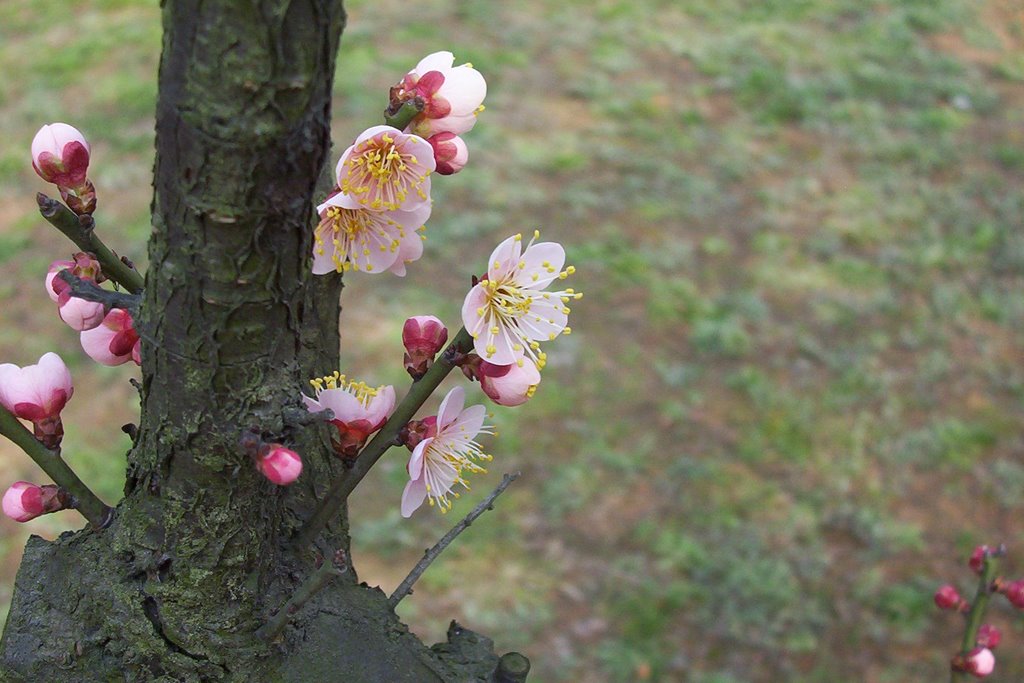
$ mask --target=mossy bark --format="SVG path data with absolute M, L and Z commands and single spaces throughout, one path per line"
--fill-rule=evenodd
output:
M 67 533 L 52 543 L 33 536 L 26 549 L 0 651 L 2 680 L 105 681 L 483 681 L 497 662 L 488 640 L 454 627 L 448 644 L 429 650 L 398 621 L 379 590 L 360 585 L 352 568 L 307 604 L 278 640 L 267 645 L 253 633 L 315 567 L 317 549 L 294 547 L 289 540 L 338 470 L 323 426 L 297 427 L 287 421 L 308 378 L 337 368 L 340 278 L 312 278 L 309 267 L 315 187 L 328 160 L 331 86 L 345 14 L 339 0 L 165 0 L 150 263 L 138 327 L 143 337 L 140 427 L 129 460 L 124 496 L 108 529 Z M 296 485 L 281 489 L 262 479 L 238 445 L 243 429 L 251 427 L 302 452 L 306 469 Z M 322 550 L 349 547 L 345 511 L 319 538 Z

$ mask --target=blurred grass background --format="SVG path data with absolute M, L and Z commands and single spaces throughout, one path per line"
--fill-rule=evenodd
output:
M 454 327 L 469 277 L 503 236 L 536 228 L 566 245 L 585 298 L 573 308 L 573 334 L 548 345 L 550 364 L 536 398 L 524 408 L 496 411 L 495 464 L 455 509 L 464 513 L 509 470 L 526 476 L 427 573 L 399 612 L 428 643 L 439 640 L 452 617 L 531 657 L 536 681 L 692 681 L 701 683 L 943 680 L 960 632 L 960 621 L 933 608 L 931 592 L 946 580 L 973 591 L 963 560 L 976 543 L 1006 541 L 1016 570 L 1024 575 L 1024 436 L 1024 5 L 1018 0 L 534 0 L 522 2 L 351 0 L 336 82 L 335 141 L 339 149 L 378 118 L 390 86 L 426 53 L 448 48 L 488 77 L 487 109 L 470 135 L 471 162 L 463 174 L 437 179 L 425 257 L 405 279 L 353 275 L 344 290 L 343 371 L 374 382 L 402 382 L 400 328 L 406 315 L 434 312 Z M 144 263 L 160 31 L 157 3 L 127 0 L 4 0 L 0 5 L 0 238 L 1 360 L 27 365 L 52 348 L 68 360 L 77 390 L 65 413 L 67 457 L 109 501 L 119 498 L 127 439 L 117 428 L 138 415 L 130 368 L 99 368 L 86 358 L 42 291 L 46 266 L 71 248 L 37 216 L 32 193 L 48 189 L 29 168 L 28 144 L 40 124 L 60 119 L 80 127 L 93 142 L 99 229 L 114 249 Z M 362 578 L 389 591 L 451 521 L 426 511 L 405 522 L 398 514 L 405 460 L 397 451 L 359 488 L 352 505 L 355 562 Z M 80 522 L 66 513 L 22 525 L 0 521 L 0 600 L 6 604 L 27 532 L 51 536 Z M 1007 630 L 993 682 L 1024 678 L 1024 621 L 1000 604 L 990 620 Z M 0 443 L 1 481 L 38 477 L 22 454 Z

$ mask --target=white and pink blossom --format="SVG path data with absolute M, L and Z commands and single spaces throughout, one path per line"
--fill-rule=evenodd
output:
M 416 135 L 404 133 L 388 125 L 378 125 L 365 130 L 343 154 L 336 168 L 337 184 L 341 191 L 334 199 L 334 206 L 349 209 L 368 209 L 372 211 L 416 211 L 430 204 L 430 175 L 435 169 L 433 149 L 427 141 Z
M 452 175 L 463 169 L 469 159 L 468 147 L 462 138 L 452 133 L 446 132 L 440 132 L 427 139 L 433 149 L 437 173 L 441 175 Z
M 312 273 L 317 274 L 353 270 L 371 273 L 390 271 L 400 275 L 405 275 L 405 265 L 418 259 L 422 253 L 422 237 L 420 233 L 431 212 L 431 204 L 427 202 L 410 211 L 396 210 L 377 211 L 361 208 L 344 208 L 343 194 L 338 192 L 316 208 L 321 219 L 314 233 L 313 260 Z
M 331 375 L 311 380 L 315 398 L 302 395 L 303 401 L 310 412 L 332 411 L 334 416 L 330 421 L 337 429 L 338 435 L 332 442 L 337 455 L 346 458 L 355 458 L 371 433 L 381 429 L 395 407 L 395 394 L 393 386 L 389 385 L 373 388 L 365 383 L 347 379 L 345 375 L 336 372 Z
M 45 513 L 43 502 L 42 488 L 37 485 L 23 481 L 18 481 L 11 485 L 3 495 L 2 506 L 4 514 L 15 521 L 23 523 L 31 520 Z
M 44 180 L 66 188 L 79 188 L 85 183 L 90 157 L 90 145 L 80 131 L 70 125 L 58 122 L 42 126 L 35 136 L 31 144 L 32 164 L 38 175 Z
M 454 67 L 454 55 L 446 50 L 427 55 L 392 89 L 390 110 L 396 110 L 405 101 L 415 98 L 421 98 L 425 109 L 410 122 L 407 130 L 426 137 L 442 132 L 458 134 L 471 130 L 475 124 L 477 115 L 483 108 L 482 103 L 486 96 L 487 88 L 484 77 L 468 63 Z
M 56 353 L 48 352 L 43 355 L 35 365 L 29 365 L 22 368 L 12 364 L 0 364 L 0 404 L 16 416 L 34 422 L 58 416 L 61 411 L 73 394 L 73 386 L 70 374 L 63 360 Z
M 973 649 L 967 656 L 966 661 L 966 671 L 978 678 L 982 678 L 988 676 L 994 671 L 995 659 L 994 655 L 990 649 L 983 647 Z
M 509 407 L 521 405 L 533 396 L 541 379 L 541 374 L 532 360 L 525 358 L 522 365 L 514 363 L 507 365 L 500 366 L 481 360 L 476 370 L 476 374 L 481 384 L 481 388 L 487 396 L 497 404 Z
M 469 488 L 462 475 L 464 471 L 482 473 L 486 471 L 477 462 L 492 460 L 491 456 L 483 452 L 479 444 L 475 440 L 479 433 L 491 433 L 483 423 L 486 413 L 484 406 L 476 405 L 464 409 L 465 392 L 461 387 L 455 387 L 446 396 L 442 402 L 436 417 L 436 433 L 420 441 L 413 450 L 407 468 L 410 478 L 401 498 L 401 514 L 407 518 L 427 500 L 431 506 L 437 505 L 443 514 L 452 508 L 451 497 L 458 498 L 459 494 L 452 491 L 456 484 Z
M 66 269 L 73 269 L 76 265 L 75 260 L 58 260 L 52 262 L 45 278 L 45 288 L 49 297 L 56 303 L 59 299 L 59 295 L 70 286 L 62 279 L 57 277 L 59 272 Z
M 111 366 L 121 365 L 132 359 L 140 365 L 140 338 L 136 331 L 130 314 L 122 309 L 112 309 L 104 318 L 100 326 L 81 332 L 80 339 L 82 347 L 91 358 L 101 364 Z
M 265 445 L 257 457 L 257 468 L 272 483 L 283 486 L 291 484 L 300 476 L 303 466 L 301 458 L 298 453 L 277 443 Z
M 494 365 L 522 364 L 527 357 L 541 370 L 546 362 L 546 354 L 540 351 L 539 341 L 552 340 L 564 332 L 572 332 L 567 325 L 570 300 L 582 298 L 582 294 L 570 288 L 558 291 L 544 291 L 553 280 L 565 278 L 576 271 L 571 265 L 563 270 L 565 252 L 561 245 L 553 242 L 533 243 L 540 234 L 537 230 L 524 252 L 520 235 L 512 236 L 499 244 L 490 257 L 487 274 L 470 290 L 463 303 L 462 316 L 466 330 L 472 335 L 476 352 L 485 360 Z
M 107 313 L 106 307 L 102 303 L 86 300 L 72 295 L 70 289 L 66 289 L 59 294 L 58 305 L 58 312 L 61 319 L 71 328 L 80 332 L 93 329 L 102 324 Z

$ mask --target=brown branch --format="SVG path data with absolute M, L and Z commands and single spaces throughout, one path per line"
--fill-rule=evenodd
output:
M 92 253 L 97 258 L 105 275 L 132 293 L 140 293 L 144 286 L 144 279 L 137 271 L 130 267 L 105 245 L 95 233 L 93 218 L 87 215 L 80 217 L 58 201 L 49 197 L 43 193 L 37 193 L 37 201 L 41 215 L 66 236 L 81 250 Z
M 0 406 L 0 435 L 5 436 L 27 453 L 32 460 L 61 488 L 73 496 L 72 506 L 80 512 L 95 529 L 103 528 L 111 521 L 112 509 L 102 502 L 62 459 L 59 452 L 47 449 L 15 416 Z
M 434 560 L 467 528 L 486 511 L 493 509 L 495 499 L 509 487 L 514 481 L 520 477 L 520 473 L 504 475 L 501 483 L 464 518 L 447 533 L 433 546 L 426 550 L 423 557 L 387 600 L 389 605 L 393 610 L 405 596 L 412 592 L 412 587 Z
M 261 639 L 267 641 L 274 639 L 287 624 L 295 613 L 318 592 L 328 585 L 336 578 L 348 570 L 348 564 L 345 552 L 339 549 L 330 560 L 325 559 L 319 568 L 304 581 L 295 591 L 289 600 L 261 627 L 256 632 L 256 636 Z
M 107 290 L 90 281 L 81 279 L 68 269 L 58 271 L 57 276 L 67 283 L 73 296 L 88 301 L 101 303 L 105 305 L 107 309 L 116 308 L 127 310 L 135 317 L 141 301 L 141 296 L 137 294 L 129 294 L 124 292 Z

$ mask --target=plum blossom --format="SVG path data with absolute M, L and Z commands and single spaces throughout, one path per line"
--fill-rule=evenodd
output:
M 544 291 L 556 279 L 564 279 L 576 271 L 572 265 L 562 270 L 566 254 L 561 245 L 553 242 L 533 243 L 540 235 L 537 230 L 524 251 L 520 234 L 510 237 L 499 244 L 490 257 L 487 274 L 468 293 L 463 304 L 462 315 L 466 330 L 472 335 L 476 352 L 485 360 L 494 365 L 524 364 L 524 359 L 532 360 L 538 369 L 543 369 L 547 355 L 540 351 L 539 341 L 552 340 L 562 333 L 571 333 L 567 323 L 570 310 L 566 304 L 572 299 L 579 299 L 583 295 L 571 288 L 558 291 Z
M 71 506 L 71 498 L 66 492 L 53 484 L 41 486 L 23 481 L 18 481 L 11 485 L 4 494 L 2 501 L 2 508 L 5 515 L 17 522 L 26 522 L 41 515 L 65 509 Z
M 433 147 L 420 136 L 404 133 L 388 125 L 378 125 L 365 130 L 343 154 L 336 168 L 337 184 L 341 191 L 335 198 L 334 206 L 350 209 L 369 209 L 373 211 L 415 211 L 430 203 L 430 175 L 435 169 Z
M 423 251 L 421 231 L 430 214 L 431 206 L 428 202 L 411 211 L 391 210 L 375 211 L 362 208 L 347 208 L 341 205 L 345 200 L 342 193 L 337 192 L 316 208 L 321 219 L 314 233 L 313 262 L 312 273 L 317 274 L 352 270 L 374 273 L 389 271 L 399 275 L 405 275 L 405 265 L 418 259 Z
M 112 309 L 104 318 L 101 324 L 94 328 L 81 332 L 80 339 L 83 349 L 95 361 L 104 365 L 115 366 L 134 360 L 137 364 L 141 364 L 140 351 L 140 339 L 130 315 L 127 311 L 120 309 Z
M 481 360 L 476 370 L 476 374 L 481 384 L 481 388 L 488 397 L 497 404 L 510 407 L 520 405 L 532 398 L 541 379 L 541 374 L 532 360 L 526 358 L 522 365 L 514 363 L 508 365 L 500 366 Z
M 425 137 L 442 132 L 460 134 L 471 130 L 475 124 L 477 115 L 483 108 L 482 103 L 486 95 L 487 88 L 484 77 L 468 63 L 453 67 L 454 55 L 446 50 L 427 55 L 392 89 L 389 110 L 396 111 L 405 101 L 419 97 L 424 103 L 423 111 L 412 120 L 406 130 Z
M 487 471 L 476 462 L 492 460 L 492 456 L 484 453 L 475 439 L 479 433 L 490 434 L 489 427 L 483 424 L 486 413 L 484 406 L 476 405 L 463 409 L 466 392 L 460 387 L 454 387 L 443 400 L 436 417 L 436 433 L 420 441 L 413 450 L 407 468 L 410 478 L 401 498 L 401 514 L 407 518 L 427 500 L 431 506 L 437 505 L 443 514 L 452 508 L 451 497 L 458 498 L 459 494 L 451 491 L 457 483 L 468 490 L 468 484 L 462 476 L 463 471 L 482 473 Z
M 406 369 L 414 379 L 422 377 L 431 366 L 436 355 L 443 347 L 448 338 L 448 331 L 441 320 L 434 316 L 412 316 L 404 322 L 402 337 L 405 352 L 404 361 Z
M 978 678 L 982 678 L 989 675 L 994 671 L 995 659 L 994 655 L 990 649 L 983 647 L 973 649 L 967 656 L 966 661 L 966 671 Z
M 388 385 L 373 388 L 365 383 L 349 379 L 336 371 L 331 375 L 310 380 L 315 393 L 315 399 L 304 395 L 303 400 L 309 412 L 333 411 L 334 417 L 330 421 L 338 430 L 338 437 L 331 442 L 337 454 L 345 458 L 355 458 L 370 435 L 384 425 L 395 406 L 395 394 L 393 386 Z
M 64 433 L 59 413 L 73 394 L 73 386 L 70 374 L 62 359 L 56 353 L 48 352 L 43 355 L 36 364 L 22 368 L 12 364 L 0 364 L 0 404 L 16 416 L 33 422 L 36 437 L 50 449 L 58 447 Z
M 303 466 L 301 458 L 298 453 L 277 443 L 267 444 L 261 449 L 256 461 L 258 470 L 272 483 L 283 486 L 291 484 L 300 476 Z
M 44 180 L 63 187 L 76 188 L 84 185 L 90 158 L 90 145 L 81 132 L 67 124 L 58 122 L 42 126 L 36 134 L 31 144 L 32 164 L 37 174 Z
M 83 280 L 95 283 L 102 281 L 103 277 L 98 261 L 90 254 L 79 252 L 73 260 L 59 260 L 52 262 L 45 279 L 46 290 L 51 299 L 57 303 L 60 318 L 73 329 L 80 331 L 92 329 L 101 324 L 107 312 L 106 307 L 101 303 L 86 300 L 73 295 L 69 284 L 57 275 L 61 271 L 67 269 Z
M 461 170 L 468 161 L 468 149 L 461 137 L 448 132 L 440 132 L 427 139 L 433 149 L 437 173 L 444 175 L 451 175 Z

